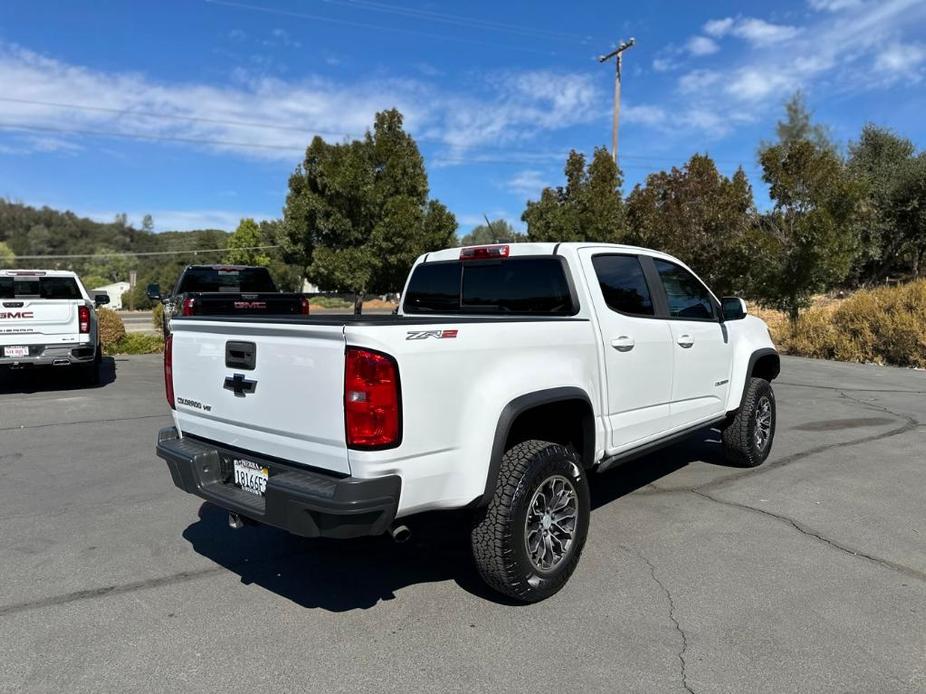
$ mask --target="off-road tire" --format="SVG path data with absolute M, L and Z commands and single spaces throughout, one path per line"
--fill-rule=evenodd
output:
M 514 446 L 504 453 L 498 473 L 495 491 L 487 508 L 477 514 L 471 533 L 472 548 L 477 568 L 484 581 L 495 590 L 522 602 L 536 602 L 551 596 L 564 586 L 578 563 L 588 532 L 590 513 L 590 500 L 587 477 L 576 452 L 561 445 L 539 440 L 528 440 Z M 538 571 L 530 558 L 526 542 L 526 521 L 530 503 L 538 489 L 555 477 L 564 477 L 571 483 L 575 496 L 575 523 L 571 543 L 559 562 L 547 571 Z
M 776 410 L 775 397 L 770 383 L 766 380 L 751 376 L 747 385 L 740 407 L 722 430 L 722 440 L 725 457 L 729 463 L 743 467 L 757 467 L 765 461 L 772 449 L 776 426 Z M 766 405 L 767 401 L 770 414 L 769 429 L 763 445 L 757 444 L 757 412 Z

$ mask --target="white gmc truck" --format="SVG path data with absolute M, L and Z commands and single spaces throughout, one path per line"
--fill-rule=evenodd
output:
M 51 270 L 0 270 L 0 368 L 19 368 L 39 366 L 63 366 L 78 370 L 83 381 L 90 385 L 98 383 L 102 356 L 96 308 L 109 302 L 108 294 L 99 294 L 92 298 L 74 272 Z
M 779 373 L 779 358 L 764 322 L 748 314 L 741 298 L 718 299 L 681 261 L 662 253 L 635 247 L 584 243 L 527 243 L 446 249 L 419 257 L 410 272 L 397 316 L 174 317 L 165 352 L 165 381 L 175 426 L 159 431 L 157 447 L 177 486 L 228 510 L 233 528 L 256 520 L 303 536 L 344 538 L 389 532 L 399 541 L 409 534 L 403 519 L 428 510 L 467 509 L 471 520 L 472 550 L 480 573 L 490 586 L 521 601 L 539 601 L 561 589 L 577 565 L 590 524 L 589 477 L 710 425 L 720 429 L 727 459 L 740 466 L 757 466 L 768 457 L 775 432 L 775 400 L 770 383 Z

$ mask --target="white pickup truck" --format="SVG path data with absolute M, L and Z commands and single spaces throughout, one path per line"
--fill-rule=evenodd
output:
M 100 343 L 96 308 L 109 302 L 109 295 L 98 294 L 92 299 L 74 272 L 51 270 L 0 270 L 0 368 L 19 368 L 45 365 L 70 367 L 80 370 L 80 377 L 88 384 L 98 384 L 102 352 Z
M 683 263 L 662 253 L 634 247 L 585 243 L 526 243 L 449 249 L 421 256 L 412 268 L 397 316 L 175 317 L 165 352 L 166 391 L 176 424 L 158 433 L 157 454 L 167 461 L 175 485 L 228 510 L 232 526 L 255 520 L 301 535 L 342 538 L 389 532 L 398 540 L 409 534 L 402 520 L 424 511 L 461 508 L 470 511 L 472 548 L 479 571 L 489 585 L 521 601 L 538 601 L 561 589 L 577 565 L 590 520 L 588 477 L 708 426 L 720 428 L 726 457 L 735 465 L 757 466 L 769 455 L 775 431 L 775 400 L 770 383 L 779 373 L 779 358 L 765 324 L 734 297 L 719 300 Z

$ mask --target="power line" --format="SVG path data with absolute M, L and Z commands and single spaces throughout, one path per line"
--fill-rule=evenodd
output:
M 81 110 L 156 118 L 258 128 L 273 130 L 286 130 L 304 133 L 309 132 L 334 137 L 354 137 L 349 133 L 339 133 L 317 130 L 308 127 L 283 124 L 275 124 L 264 122 L 231 120 L 155 112 L 125 108 L 126 109 L 47 101 L 9 97 L 0 97 L 0 101 L 5 102 L 45 106 L 57 108 Z
M 464 27 L 495 31 L 530 37 L 587 43 L 588 37 L 562 32 L 558 32 L 466 16 L 429 10 L 385 4 L 371 0 L 320 0 L 325 3 L 390 14 Z
M 18 130 L 44 132 L 52 132 L 62 134 L 71 134 L 157 141 L 171 141 L 198 145 L 207 144 L 221 146 L 284 151 L 294 151 L 304 149 L 299 145 L 278 145 L 198 138 L 160 135 L 152 135 L 140 133 L 129 133 L 107 132 L 96 130 L 61 128 L 0 122 L 0 129 Z
M 231 250 L 259 250 L 279 248 L 279 245 L 262 245 L 260 246 L 245 247 L 206 249 L 192 249 L 165 251 L 135 252 L 112 252 L 88 254 L 34 255 L 16 255 L 16 260 L 25 259 L 35 260 L 40 259 L 76 259 L 97 258 L 175 255 L 220 252 L 227 252 Z
M 439 40 L 476 45 L 497 47 L 499 44 L 444 34 L 439 34 L 401 27 L 393 27 L 386 25 L 363 22 L 305 13 L 223 0 L 204 0 L 208 4 L 247 10 L 282 16 L 318 21 L 379 31 L 389 31 L 426 37 Z M 506 48 L 518 51 L 543 55 L 551 55 L 552 51 L 546 51 L 507 44 Z
M 303 145 L 278 145 L 240 141 L 135 133 L 126 133 L 86 129 L 63 128 L 15 123 L 0 122 L 0 129 L 19 131 L 46 132 L 75 135 L 148 141 L 163 141 L 199 145 L 209 145 L 294 152 L 303 150 Z M 451 157 L 433 156 L 437 163 L 481 165 L 482 164 L 542 165 L 560 161 L 565 155 L 536 156 L 525 152 L 524 156 L 479 158 Z M 638 165 L 626 164 L 623 169 L 643 169 L 650 168 L 644 162 L 651 162 L 651 166 L 660 166 L 659 162 L 678 162 L 679 158 L 664 156 L 622 154 L 621 159 L 642 162 Z M 741 166 L 743 162 L 724 159 L 714 159 L 715 164 Z M 758 169 L 743 167 L 746 172 L 757 173 Z M 425 141 L 437 141 L 437 138 L 416 138 Z M 72 108 L 83 108 L 72 104 Z

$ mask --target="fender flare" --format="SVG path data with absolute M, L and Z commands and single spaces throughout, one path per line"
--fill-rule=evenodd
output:
M 519 396 L 507 404 L 502 410 L 495 431 L 484 492 L 475 502 L 475 507 L 484 507 L 488 505 L 494 493 L 502 458 L 505 452 L 504 448 L 513 424 L 519 415 L 536 407 L 569 400 L 580 400 L 586 403 L 592 415 L 583 425 L 583 434 L 590 439 L 591 445 L 586 447 L 588 453 L 584 462 L 587 468 L 594 457 L 595 435 L 594 409 L 588 395 L 583 389 L 576 387 L 556 387 Z
M 739 404 L 741 404 L 749 384 L 750 378 L 756 363 L 762 358 L 769 356 L 774 356 L 776 365 L 775 372 L 770 380 L 772 380 L 780 374 L 780 356 L 777 350 L 766 347 L 754 351 L 750 356 L 747 366 L 743 387 L 739 401 Z

